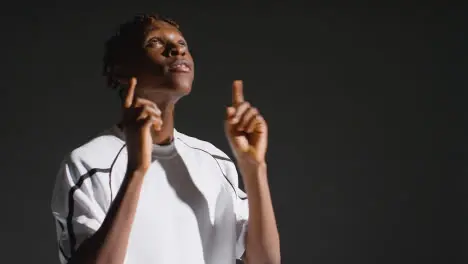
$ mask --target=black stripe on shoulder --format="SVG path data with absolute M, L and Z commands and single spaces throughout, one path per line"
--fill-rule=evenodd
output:
M 185 142 L 182 138 L 178 137 L 177 137 L 182 143 L 189 147 L 193 149 L 199 150 L 208 154 L 214 158 L 215 159 L 228 161 L 234 163 L 230 158 L 221 156 L 219 155 L 213 154 L 203 149 L 196 147 L 192 146 Z
M 98 172 L 105 173 L 109 173 L 109 187 L 111 187 L 111 173 L 114 166 L 118 157 L 124 148 L 125 148 L 126 144 L 124 144 L 119 150 L 114 158 L 110 168 L 94 168 L 90 170 L 86 173 L 80 176 L 77 182 L 70 190 L 68 196 L 68 202 L 69 212 L 67 218 L 67 226 L 69 237 L 70 245 L 70 249 L 72 256 L 74 252 L 76 244 L 76 236 L 74 232 L 73 226 L 74 206 L 74 192 L 80 188 L 85 180 L 92 177 Z M 112 195 L 112 187 L 110 190 Z
M 106 169 L 99 168 L 95 168 L 88 171 L 88 172 L 83 175 L 81 175 L 79 179 L 75 185 L 70 189 L 68 196 L 68 200 L 69 212 L 67 218 L 67 227 L 69 236 L 70 246 L 70 251 L 72 252 L 72 256 L 75 249 L 76 241 L 76 237 L 73 229 L 74 203 L 74 195 L 75 191 L 79 189 L 82 185 L 85 180 L 92 177 L 93 176 L 98 172 L 105 173 L 109 172 L 111 168 L 104 168 Z
M 231 159 L 221 156 L 212 154 L 210 154 L 213 158 L 221 160 L 228 161 L 234 163 Z

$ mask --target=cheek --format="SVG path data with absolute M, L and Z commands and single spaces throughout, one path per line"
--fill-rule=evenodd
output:
M 145 63 L 144 63 L 146 67 L 152 70 L 157 70 L 162 72 L 165 63 L 165 59 L 160 55 L 152 53 L 147 53 L 145 59 Z
M 194 58 L 191 53 L 192 52 L 187 52 L 186 57 L 186 58 L 190 60 L 195 64 Z

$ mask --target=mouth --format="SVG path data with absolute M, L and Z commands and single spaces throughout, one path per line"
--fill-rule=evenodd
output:
M 179 72 L 186 73 L 191 71 L 191 65 L 189 61 L 180 59 L 181 60 L 176 60 L 173 62 L 169 64 L 169 71 L 172 72 Z

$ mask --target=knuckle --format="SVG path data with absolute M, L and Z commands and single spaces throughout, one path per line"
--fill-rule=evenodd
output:
M 155 114 L 160 115 L 161 115 L 161 110 L 155 105 L 154 104 L 153 109 L 155 113 Z

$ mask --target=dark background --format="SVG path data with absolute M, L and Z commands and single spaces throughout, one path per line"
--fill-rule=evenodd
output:
M 394 3 L 386 7 L 349 7 L 345 4 L 329 6 L 309 3 L 253 3 L 242 1 L 212 5 L 195 1 L 155 1 L 88 3 L 77 1 L 66 3 L 39 1 L 33 6 L 20 2 L 8 3 L 17 6 L 1 10 L 2 43 L 2 86 L 1 175 L 0 196 L 3 208 L 0 220 L 1 263 L 58 263 L 54 224 L 50 209 L 50 199 L 56 173 L 63 156 L 115 122 L 119 113 L 118 97 L 104 85 L 104 80 L 100 75 L 103 44 L 121 22 L 140 12 L 159 12 L 178 21 L 192 48 L 196 61 L 196 79 L 192 94 L 180 102 L 177 112 L 176 127 L 182 132 L 211 142 L 230 154 L 222 129 L 224 108 L 230 101 L 232 79 L 244 79 L 247 99 L 260 108 L 270 125 L 269 167 L 271 188 L 281 236 L 283 263 L 393 263 L 462 263 L 467 260 L 467 209 L 463 168 L 465 139 L 462 112 L 465 99 L 466 33 L 462 19 L 465 10 L 460 6 L 448 8 Z

